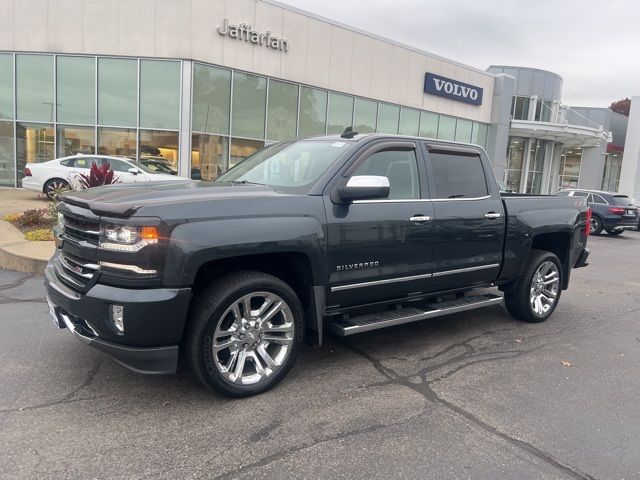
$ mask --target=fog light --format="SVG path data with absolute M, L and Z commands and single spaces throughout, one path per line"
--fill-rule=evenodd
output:
M 111 315 L 112 320 L 117 330 L 122 333 L 124 332 L 124 307 L 120 305 L 110 305 Z

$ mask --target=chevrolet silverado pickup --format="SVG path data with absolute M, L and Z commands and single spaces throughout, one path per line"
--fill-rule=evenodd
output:
M 305 341 L 320 346 L 326 333 L 345 336 L 503 303 L 514 318 L 529 322 L 542 322 L 552 314 L 569 282 L 572 269 L 587 265 L 589 214 L 584 198 L 500 194 L 488 157 L 480 146 L 409 137 L 347 132 L 341 135 L 297 139 L 269 146 L 233 167 L 214 182 L 174 180 L 141 184 L 118 184 L 62 194 L 58 205 L 59 223 L 54 229 L 57 248 L 45 271 L 47 298 L 54 323 L 134 371 L 145 373 L 175 373 L 179 362 L 188 366 L 204 386 L 236 398 L 259 393 L 278 383 L 291 368 Z

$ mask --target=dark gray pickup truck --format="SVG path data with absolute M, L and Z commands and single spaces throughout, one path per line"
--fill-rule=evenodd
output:
M 502 303 L 515 318 L 538 323 L 550 317 L 568 284 L 572 269 L 587 265 L 588 212 L 584 199 L 568 197 L 500 195 L 489 161 L 481 147 L 402 136 L 343 134 L 287 141 L 265 148 L 234 167 L 215 182 L 180 180 L 155 183 L 114 185 L 61 195 L 58 225 L 54 230 L 58 247 L 44 274 L 51 314 L 58 328 L 67 328 L 81 341 L 105 352 L 129 368 L 142 373 L 175 373 L 180 356 L 204 385 L 231 396 L 245 396 L 262 392 L 282 379 L 294 363 L 304 340 L 320 346 L 327 331 L 343 336 Z

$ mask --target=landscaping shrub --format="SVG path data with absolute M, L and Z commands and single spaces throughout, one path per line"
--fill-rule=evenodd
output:
M 48 211 L 45 207 L 45 209 L 31 209 L 24 211 L 17 222 L 24 227 L 31 227 L 40 225 L 45 224 L 49 222 L 49 219 L 45 217 L 48 216 Z
M 35 230 L 29 231 L 24 234 L 25 238 L 30 241 L 53 241 L 53 234 L 51 229 L 37 229 Z
M 108 161 L 105 161 L 99 168 L 93 161 L 89 174 L 79 174 L 78 179 L 81 189 L 85 189 L 103 185 L 107 185 L 115 183 L 118 183 L 119 180 L 115 177 Z

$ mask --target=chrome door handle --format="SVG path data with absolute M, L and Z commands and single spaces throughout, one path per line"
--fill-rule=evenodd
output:
M 424 223 L 429 222 L 433 219 L 429 216 L 421 215 L 417 215 L 409 218 L 409 221 L 415 223 Z
M 497 219 L 501 217 L 501 213 L 489 212 L 490 213 L 487 213 L 483 216 L 487 219 Z

